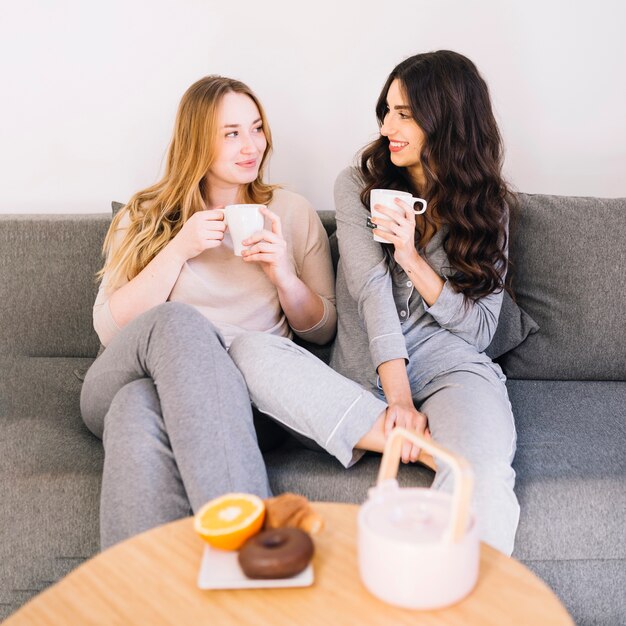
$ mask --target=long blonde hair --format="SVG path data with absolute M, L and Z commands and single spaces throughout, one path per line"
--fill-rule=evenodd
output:
M 243 94 L 251 98 L 258 108 L 267 142 L 267 147 L 261 161 L 257 178 L 242 187 L 243 203 L 268 204 L 276 187 L 263 182 L 264 166 L 272 148 L 271 134 L 263 108 L 251 89 L 243 83 L 233 79 L 213 75 L 202 78 L 188 88 L 181 100 L 178 110 L 172 139 L 168 152 L 165 174 L 159 182 L 135 194 L 128 203 L 113 219 L 103 244 L 103 252 L 106 258 L 104 266 L 96 275 L 100 279 L 109 272 L 108 283 L 110 288 L 135 277 L 171 240 L 194 213 L 206 208 L 203 196 L 206 191 L 205 177 L 215 158 L 215 146 L 218 133 L 217 122 L 218 107 L 225 94 L 232 92 Z M 116 233 L 123 215 L 127 215 L 131 221 L 118 248 L 112 249 Z

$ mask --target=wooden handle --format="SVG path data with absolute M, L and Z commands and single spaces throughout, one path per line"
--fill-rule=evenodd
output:
M 396 479 L 401 456 L 401 447 L 404 439 L 408 439 L 425 450 L 433 456 L 442 460 L 452 468 L 455 481 L 450 525 L 444 536 L 444 540 L 450 542 L 458 542 L 463 538 L 466 532 L 473 486 L 473 473 L 468 462 L 460 456 L 456 455 L 422 436 L 399 427 L 395 427 L 386 442 L 377 481 L 377 486 L 381 485 L 385 480 Z

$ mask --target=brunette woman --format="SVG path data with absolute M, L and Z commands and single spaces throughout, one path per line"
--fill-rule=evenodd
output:
M 512 551 L 520 510 L 514 491 L 515 473 L 511 466 L 517 442 L 514 421 L 502 371 L 484 352 L 496 331 L 507 267 L 508 188 L 502 176 L 502 144 L 485 82 L 470 59 L 449 50 L 414 55 L 401 63 L 390 73 L 375 107 L 381 136 L 363 150 L 358 167 L 346 169 L 338 177 L 335 188 L 337 228 L 340 256 L 337 280 L 338 329 L 331 364 L 339 374 L 301 354 L 303 378 L 317 381 L 325 396 L 344 386 L 346 378 L 357 382 L 368 396 L 355 404 L 337 397 L 333 408 L 320 400 L 320 396 L 298 387 L 292 393 L 310 404 L 281 402 L 278 379 L 268 383 L 266 373 L 241 363 L 251 363 L 251 355 L 279 342 L 286 352 L 287 341 L 243 336 L 234 357 L 246 379 L 253 401 L 264 411 L 281 416 L 308 412 L 307 421 L 325 425 L 326 441 L 313 433 L 312 438 L 348 465 L 356 460 L 363 448 L 380 449 L 392 427 L 403 426 L 423 433 L 428 427 L 435 441 L 467 458 L 475 473 L 474 502 L 482 539 L 509 555 Z M 384 217 L 371 219 L 370 190 L 382 188 L 408 192 L 429 202 L 426 213 L 415 216 L 413 207 L 398 198 L 392 209 L 377 205 Z M 432 488 L 450 490 L 452 479 L 450 468 L 438 465 Z M 403 461 L 417 461 L 420 450 L 406 443 L 403 450 Z M 296 347 L 289 347 L 294 356 L 290 368 L 296 368 Z M 382 401 L 379 407 L 368 401 L 370 397 Z M 385 243 L 372 240 L 375 232 Z M 337 447 L 337 432 L 344 435 Z

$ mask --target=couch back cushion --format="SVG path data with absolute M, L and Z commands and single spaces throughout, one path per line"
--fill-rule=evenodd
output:
M 510 253 L 513 264 L 513 286 L 519 305 L 530 314 L 540 327 L 539 332 L 531 335 L 518 347 L 504 356 L 501 361 L 505 373 L 512 378 L 572 380 L 626 380 L 626 199 L 609 199 L 519 194 L 519 217 L 512 230 Z
M 101 247 L 111 219 L 109 214 L 93 215 L 0 215 L 0 344 L 3 354 L 18 354 L 28 356 L 95 356 L 99 342 L 92 325 L 92 308 L 97 288 L 95 273 L 102 266 Z

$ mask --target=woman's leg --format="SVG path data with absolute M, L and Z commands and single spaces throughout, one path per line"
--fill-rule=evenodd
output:
M 236 337 L 230 348 L 230 355 L 245 378 L 252 401 L 258 409 L 301 436 L 311 439 L 334 456 L 346 467 L 353 465 L 363 454 L 363 449 L 357 449 L 357 444 L 374 426 L 386 409 L 386 404 L 356 383 L 340 375 L 312 354 L 288 339 L 265 333 L 250 332 Z
M 105 549 L 124 539 L 159 525 L 190 515 L 191 508 L 169 440 L 161 413 L 160 403 L 154 384 L 150 378 L 142 378 L 129 383 L 117 392 L 105 417 L 103 439 L 105 454 L 101 492 L 100 525 L 101 549 Z
M 81 409 L 86 425 L 100 438 L 108 428 L 107 439 L 111 440 L 113 427 L 120 430 L 120 422 L 135 420 L 135 411 L 127 397 L 126 385 L 135 381 L 147 379 L 153 382 L 159 405 L 159 411 L 146 409 L 146 404 L 154 408 L 143 388 L 143 423 L 150 415 L 156 422 L 161 417 L 168 443 L 192 509 L 196 510 L 209 499 L 228 491 L 246 491 L 264 497 L 271 495 L 264 464 L 258 445 L 253 425 L 251 407 L 244 380 L 227 353 L 216 330 L 203 316 L 190 306 L 178 303 L 165 303 L 143 314 L 122 330 L 88 371 L 81 395 Z M 135 454 L 164 449 L 153 442 L 160 423 L 152 428 L 152 445 L 141 438 Z M 155 507 L 179 509 L 168 500 L 168 494 L 160 491 L 146 496 L 156 499 Z M 121 465 L 129 461 L 123 454 L 113 458 Z M 111 408 L 115 414 L 110 425 L 105 425 Z M 155 467 L 172 467 L 163 458 Z M 127 474 L 120 469 L 115 485 Z M 121 391 L 124 395 L 117 404 L 113 401 Z M 127 486 L 123 483 L 119 488 L 122 498 Z M 112 461 L 104 469 L 111 469 Z
M 511 465 L 515 453 L 516 435 L 512 411 L 504 383 L 488 364 L 469 364 L 466 370 L 447 373 L 438 377 L 421 390 L 415 399 L 417 408 L 427 415 L 433 440 L 465 458 L 471 464 L 475 479 L 473 503 L 477 515 L 481 539 L 508 555 L 512 554 L 519 517 L 519 505 L 514 492 L 515 473 Z M 450 492 L 453 486 L 452 471 L 446 466 L 440 463 L 432 487 Z

